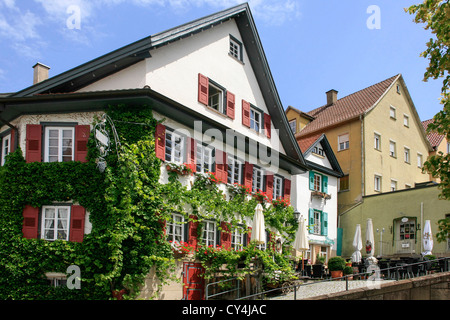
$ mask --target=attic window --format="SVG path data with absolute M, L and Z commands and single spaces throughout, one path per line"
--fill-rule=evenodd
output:
M 312 152 L 315 154 L 322 156 L 324 156 L 324 152 L 322 148 L 318 146 L 316 146 L 314 147 Z
M 397 83 L 396 90 L 397 88 L 397 93 L 400 94 L 401 94 L 400 87 L 399 83 L 398 85 Z
M 242 62 L 243 62 L 243 47 L 241 42 L 231 35 L 230 34 L 229 43 L 229 55 Z

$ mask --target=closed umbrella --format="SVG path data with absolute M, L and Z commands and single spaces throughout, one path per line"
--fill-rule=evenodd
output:
M 353 241 L 353 247 L 355 251 L 354 252 L 352 255 L 352 259 L 351 257 L 352 262 L 359 263 L 361 260 L 362 256 L 360 251 L 362 248 L 361 228 L 360 224 L 356 224 L 356 229 Z
M 303 252 L 302 253 L 302 271 L 304 268 L 304 254 L 303 256 L 304 251 L 309 249 L 309 245 L 307 236 L 307 232 L 306 227 L 305 220 L 302 215 L 300 218 L 298 230 L 297 229 L 295 240 L 293 246 L 295 250 Z
M 258 244 L 262 244 L 266 242 L 265 222 L 264 221 L 263 209 L 261 204 L 258 204 L 255 209 L 255 214 L 253 219 L 252 230 L 252 239 L 258 243 Z
M 423 256 L 430 255 L 432 254 L 433 244 L 432 232 L 431 229 L 430 220 L 426 220 L 425 222 L 425 226 L 423 232 L 423 247 L 424 251 L 422 254 Z
M 366 253 L 369 257 L 373 257 L 375 248 L 374 242 L 374 238 L 373 227 L 372 219 L 368 218 L 370 219 L 367 219 L 366 238 Z

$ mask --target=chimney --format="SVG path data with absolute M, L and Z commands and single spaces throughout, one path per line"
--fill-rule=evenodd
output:
M 337 100 L 337 95 L 338 91 L 332 89 L 326 92 L 327 100 L 327 106 L 334 104 Z
M 48 79 L 49 72 L 47 71 L 51 68 L 39 62 L 33 66 L 34 71 L 33 80 L 33 84 L 35 84 L 45 80 Z

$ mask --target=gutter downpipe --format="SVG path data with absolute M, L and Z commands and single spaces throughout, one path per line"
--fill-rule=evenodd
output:
M 362 113 L 359 118 L 360 118 L 361 124 L 361 202 L 363 201 L 362 198 L 365 194 L 365 174 L 364 170 L 365 166 L 364 159 L 364 121 L 363 122 L 364 118 Z
M 420 224 L 422 230 L 423 227 L 423 222 L 424 206 L 422 201 L 420 205 L 421 216 L 421 220 Z M 420 238 L 420 246 L 421 248 L 420 253 L 424 252 L 423 251 L 423 244 L 422 233 L 421 231 Z

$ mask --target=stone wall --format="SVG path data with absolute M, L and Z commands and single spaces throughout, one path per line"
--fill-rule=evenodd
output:
M 314 297 L 314 300 L 450 300 L 450 272 L 445 272 L 441 273 L 437 273 L 415 278 L 383 283 L 379 289 L 370 289 L 366 287 L 362 288 Z

